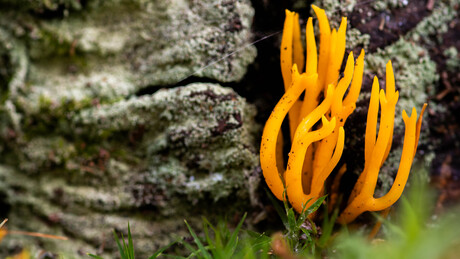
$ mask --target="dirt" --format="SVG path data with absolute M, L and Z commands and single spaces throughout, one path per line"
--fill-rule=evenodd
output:
M 409 1 L 407 6 L 391 10 L 377 11 L 371 6 L 372 2 L 362 0 L 359 1 L 349 17 L 352 27 L 356 28 L 362 32 L 370 35 L 371 37 L 369 48 L 369 52 L 374 52 L 377 48 L 381 48 L 396 42 L 400 36 L 405 34 L 416 26 L 425 16 L 429 15 L 430 11 L 426 7 L 425 1 Z
M 438 207 L 444 204 L 460 203 L 460 160 L 456 159 L 460 156 L 460 75 L 459 71 L 450 71 L 447 66 L 446 62 L 448 58 L 444 54 L 445 50 L 451 47 L 455 47 L 457 51 L 460 50 L 460 19 L 458 18 L 460 14 L 460 9 L 457 5 L 457 18 L 449 23 L 449 29 L 429 52 L 430 56 L 437 64 L 437 68 L 441 78 L 437 86 L 437 90 L 435 95 L 431 97 L 434 102 L 445 107 L 447 112 L 440 114 L 429 114 L 430 127 L 432 140 L 438 144 L 435 147 L 436 157 L 432 165 L 431 171 L 433 184 L 439 188 L 441 194 L 438 203 Z

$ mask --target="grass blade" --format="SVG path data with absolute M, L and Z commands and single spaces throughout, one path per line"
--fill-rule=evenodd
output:
M 208 259 L 212 259 L 211 255 L 210 255 L 201 242 L 198 237 L 190 226 L 186 220 L 184 220 L 185 223 L 190 233 L 194 239 L 194 241 L 197 245 L 204 258 Z
M 306 208 L 306 204 L 307 204 L 314 198 L 310 198 L 304 205 L 298 219 L 297 220 L 296 227 L 297 229 L 301 227 L 301 226 L 305 221 L 309 215 L 310 214 L 308 210 Z M 315 205 L 314 203 L 312 206 Z M 310 207 L 311 209 L 311 206 Z
M 271 192 L 266 189 L 265 190 L 266 192 L 268 197 L 272 203 L 272 204 L 277 212 L 281 219 L 281 220 L 285 226 L 286 228 L 287 226 L 287 222 L 288 222 L 286 214 L 286 210 L 282 209 L 282 208 L 279 204 L 279 202 Z
M 212 224 L 205 218 L 203 218 L 203 225 L 205 228 L 205 233 L 207 240 L 209 246 L 217 248 L 222 248 L 223 246 L 223 239 L 221 231 L 220 231 Z M 209 227 L 213 230 L 214 234 L 214 240 L 211 239 L 210 235 L 208 235 L 208 227 Z
M 172 255 L 164 255 L 165 257 L 177 259 L 187 259 L 187 257 Z
M 130 225 L 128 221 L 128 258 L 133 259 L 135 258 L 134 251 L 134 247 L 132 238 L 130 229 Z
M 127 258 L 126 257 L 126 256 L 124 252 L 124 250 L 121 244 L 118 236 L 115 230 L 113 232 L 114 234 L 114 238 L 117 244 L 118 249 L 121 257 L 121 259 L 129 259 Z M 123 239 L 123 236 L 122 237 Z
M 160 256 L 161 254 L 162 256 L 162 253 L 173 245 L 177 243 L 178 241 L 176 240 L 161 248 L 148 258 L 150 259 L 154 259 Z
M 327 196 L 327 195 L 324 196 L 319 198 L 307 209 L 306 209 L 304 213 L 307 215 L 311 215 L 310 214 L 315 212 L 321 205 Z
M 253 231 L 247 230 L 245 230 L 245 231 L 251 239 L 253 239 L 252 243 L 252 247 L 254 251 L 257 251 L 262 250 L 265 248 L 267 248 L 267 250 L 270 244 L 271 244 L 272 238 L 268 236 L 263 233 L 258 233 Z
M 123 233 L 121 233 L 121 239 L 123 243 L 123 250 L 125 257 L 125 258 L 130 259 L 129 257 L 129 253 L 128 248 L 126 244 L 125 239 Z
M 235 229 L 232 234 L 229 240 L 224 249 L 227 252 L 229 256 L 233 255 L 233 254 L 236 249 L 238 242 L 238 235 L 241 227 L 245 219 L 246 219 L 247 213 L 245 213 Z
M 330 220 L 328 214 L 324 212 L 325 217 L 323 221 L 322 230 L 322 234 L 318 241 L 318 243 L 320 247 L 324 247 L 329 240 L 332 235 L 333 229 L 335 223 L 339 213 L 339 209 L 338 208 L 334 209 L 334 210 Z M 326 207 L 326 211 L 327 213 L 327 208 Z
M 190 244 L 186 241 L 181 241 L 180 244 L 181 244 L 192 253 L 195 253 L 197 250 Z

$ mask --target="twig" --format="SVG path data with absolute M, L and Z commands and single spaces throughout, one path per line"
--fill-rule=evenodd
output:
M 0 222 L 0 228 L 2 228 L 4 224 L 9 220 L 7 218 L 3 220 L 1 224 Z
M 64 240 L 68 240 L 68 238 L 63 236 L 59 236 L 53 235 L 45 234 L 34 232 L 16 231 L 8 231 L 8 234 L 13 234 L 26 235 L 30 236 L 46 238 L 55 239 Z

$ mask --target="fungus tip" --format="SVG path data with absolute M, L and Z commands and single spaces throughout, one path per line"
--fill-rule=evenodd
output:
M 413 116 L 417 116 L 417 112 L 415 107 L 412 108 L 411 117 Z
M 392 69 L 392 63 L 391 59 L 387 62 L 386 67 L 387 68 L 391 67 Z
M 354 59 L 353 51 L 350 51 L 348 58 L 348 59 L 353 58 Z
M 326 115 L 322 115 L 321 120 L 322 120 L 322 124 L 325 125 L 329 123 L 330 121 L 327 120 L 325 116 Z
M 388 101 L 385 95 L 385 93 L 383 89 L 380 89 L 379 95 L 380 99 L 380 101 L 382 105 L 388 103 Z
M 298 73 L 298 68 L 296 63 L 295 62 L 292 66 L 292 70 L 291 68 L 292 73 Z
M 314 10 L 315 12 L 320 11 L 322 11 L 322 9 L 317 6 L 313 4 L 311 6 Z
M 405 122 L 406 122 L 406 121 L 408 118 L 408 116 L 405 110 L 403 110 L 402 113 L 402 117 Z M 414 108 L 415 110 L 415 107 Z

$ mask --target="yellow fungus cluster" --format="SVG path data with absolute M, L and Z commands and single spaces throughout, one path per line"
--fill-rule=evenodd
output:
M 408 178 L 412 162 L 417 148 L 422 121 L 422 117 L 427 104 L 424 104 L 420 115 L 418 119 L 415 107 L 409 117 L 404 109 L 402 115 L 405 125 L 405 133 L 400 165 L 393 184 L 388 193 L 379 198 L 374 198 L 374 192 L 376 185 L 380 168 L 388 156 L 391 147 L 396 103 L 400 94 L 395 89 L 395 81 L 391 61 L 386 64 L 386 93 L 382 88 L 379 93 L 379 85 L 378 80 L 375 76 L 373 82 L 367 120 L 365 140 L 365 163 L 363 172 L 360 175 L 349 198 L 347 206 L 338 219 L 339 223 L 348 223 L 354 220 L 357 216 L 366 211 L 380 211 L 389 207 L 397 201 L 402 193 Z M 379 101 L 381 109 L 379 132 L 376 139 L 376 131 L 379 106 Z
M 319 56 L 317 50 L 312 19 L 308 19 L 306 27 L 306 61 L 301 40 L 298 14 L 287 10 L 281 45 L 281 68 L 285 89 L 285 93 L 274 109 L 264 128 L 260 152 L 261 167 L 267 184 L 276 197 L 281 200 L 287 198 L 293 207 L 299 212 L 325 193 L 324 183 L 339 162 L 343 151 L 345 135 L 343 127 L 349 115 L 354 111 L 361 88 L 364 64 L 364 51 L 362 50 L 355 63 L 352 51 L 348 56 L 343 76 L 339 81 L 339 74 L 345 52 L 347 18 L 343 18 L 338 30 L 331 30 L 325 11 L 313 5 L 313 9 L 318 19 L 320 34 Z M 379 91 L 378 80 L 374 81 L 366 131 L 366 140 L 365 167 L 350 197 L 349 204 L 339 218 L 340 222 L 347 223 L 363 212 L 382 210 L 391 205 L 400 197 L 406 181 L 417 145 L 421 122 L 421 115 L 417 123 L 415 107 L 410 118 L 403 112 L 406 129 L 401 166 L 393 186 L 389 193 L 382 198 L 374 199 L 373 195 L 380 167 L 390 151 L 393 132 L 394 111 L 398 93 L 395 88 L 392 66 L 390 61 L 387 65 L 387 92 Z M 280 128 L 287 115 L 289 120 L 291 142 L 292 144 L 285 170 L 282 152 L 283 139 Z M 381 106 L 380 130 L 377 139 L 375 139 L 379 101 Z M 339 170 L 337 180 L 347 171 L 344 167 Z M 334 182 L 332 189 L 338 190 L 338 181 Z M 304 98 L 300 99 L 303 92 Z

